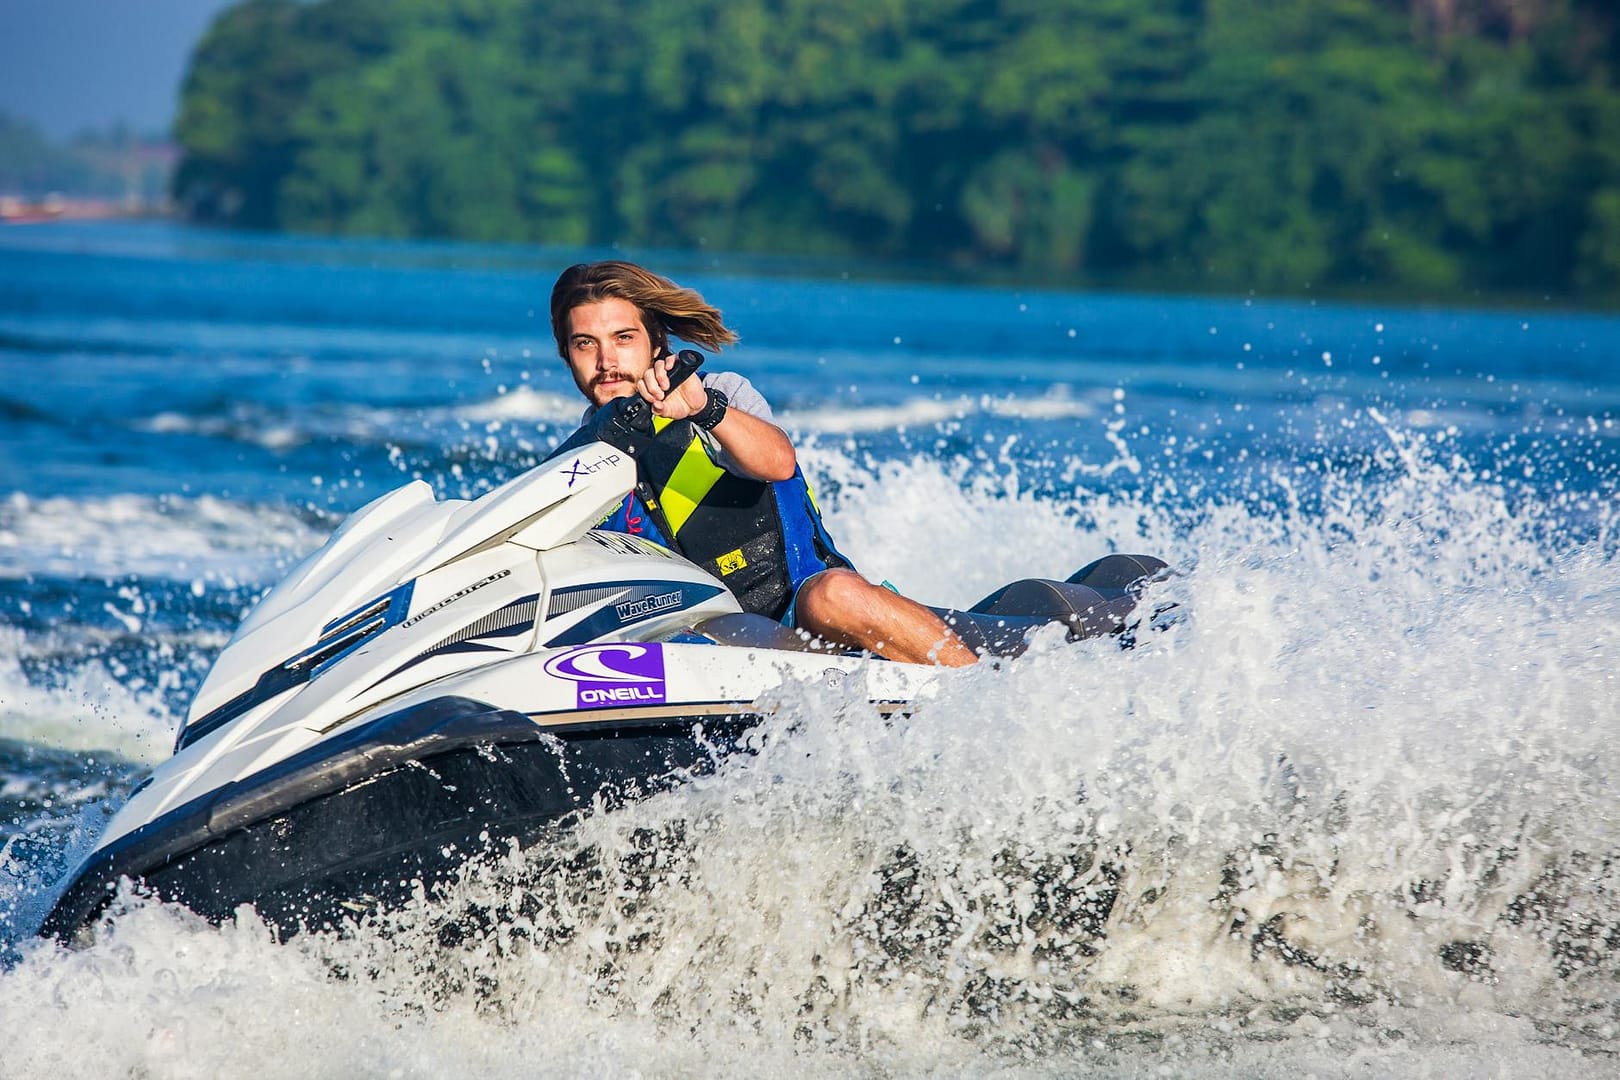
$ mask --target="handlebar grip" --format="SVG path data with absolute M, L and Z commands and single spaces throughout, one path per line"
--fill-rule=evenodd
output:
M 670 390 L 673 390 L 698 370 L 704 359 L 703 355 L 695 350 L 683 349 L 678 354 L 668 373 Z

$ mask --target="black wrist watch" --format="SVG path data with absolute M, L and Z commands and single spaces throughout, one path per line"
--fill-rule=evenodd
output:
M 729 400 L 723 392 L 710 388 L 706 388 L 707 403 L 704 408 L 690 417 L 695 425 L 707 431 L 712 431 L 723 419 L 729 406 Z

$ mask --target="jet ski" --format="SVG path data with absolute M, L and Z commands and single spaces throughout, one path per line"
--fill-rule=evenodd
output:
M 635 454 L 652 430 L 644 402 L 616 401 L 592 433 L 563 445 L 552 458 L 474 500 L 439 499 L 422 480 L 406 484 L 355 512 L 248 613 L 195 694 L 172 755 L 135 789 L 67 883 L 40 932 L 68 941 L 87 938 L 123 880 L 217 921 L 248 903 L 283 932 L 332 927 L 448 880 L 479 853 L 535 843 L 577 815 L 655 793 L 716 766 L 761 719 L 761 699 L 785 684 L 850 679 L 879 711 L 903 710 L 935 686 L 945 670 L 832 649 L 741 607 L 718 579 L 645 538 L 594 529 L 636 485 Z M 1063 581 L 1027 580 L 1010 583 L 967 611 L 936 608 L 972 648 L 993 656 L 1015 655 L 1032 629 L 1059 621 L 1073 638 L 1132 633 L 1138 598 L 1166 564 L 1149 556 L 1109 555 Z M 684 377 L 702 358 L 683 354 Z

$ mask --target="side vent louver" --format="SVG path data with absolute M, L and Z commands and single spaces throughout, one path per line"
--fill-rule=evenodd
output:
M 414 581 L 404 584 L 358 609 L 328 623 L 314 645 L 262 674 L 253 687 L 181 729 L 175 748 L 177 752 L 265 701 L 305 683 L 379 633 L 404 620 L 409 610 Z
M 402 618 L 404 608 L 408 608 L 408 595 L 404 606 L 396 604 L 397 591 L 387 595 L 349 615 L 329 623 L 314 646 L 285 662 L 283 666 L 289 669 L 308 668 L 313 671 L 346 653 L 373 635 Z M 389 615 L 393 609 L 399 609 L 399 617 L 390 620 Z

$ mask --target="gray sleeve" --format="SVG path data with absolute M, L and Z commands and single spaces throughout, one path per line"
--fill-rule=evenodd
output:
M 747 378 L 734 372 L 720 371 L 699 373 L 705 389 L 713 389 L 725 394 L 728 400 L 728 408 L 736 408 L 774 425 L 774 419 L 769 403 Z M 740 468 L 710 434 L 703 432 L 702 437 L 710 457 L 717 465 L 737 475 L 747 476 L 746 471 Z
M 699 373 L 704 386 L 725 394 L 731 407 L 739 409 L 761 419 L 774 424 L 773 414 L 768 402 L 746 377 L 729 371 Z

